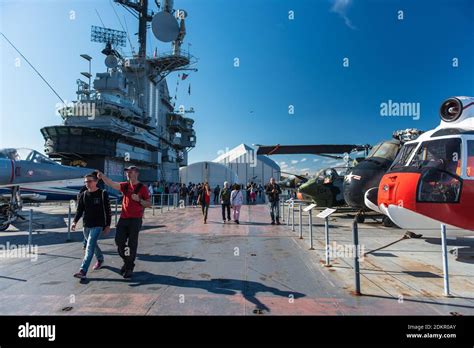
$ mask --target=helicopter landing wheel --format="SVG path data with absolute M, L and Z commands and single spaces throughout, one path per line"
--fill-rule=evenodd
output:
M 382 225 L 385 227 L 395 227 L 395 225 L 392 221 L 388 216 L 384 216 L 382 220 Z
M 365 216 L 362 214 L 358 214 L 356 217 L 357 224 L 358 223 L 364 223 L 365 221 Z

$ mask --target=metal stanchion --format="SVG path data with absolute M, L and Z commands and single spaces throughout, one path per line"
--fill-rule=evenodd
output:
M 167 196 L 167 211 L 171 210 L 170 209 L 170 203 L 169 205 L 170 201 L 169 203 L 170 194 L 165 195 Z
M 282 220 L 284 223 L 285 219 L 285 215 L 284 213 L 285 211 L 284 200 L 282 200 L 281 202 L 282 210 L 281 208 L 282 216 Z
M 152 195 L 152 215 L 155 216 L 155 195 Z
M 313 243 L 313 231 L 312 214 L 312 209 L 308 211 L 309 215 L 309 230 L 310 246 L 310 250 L 314 250 Z
M 294 202 L 291 203 L 292 215 L 292 230 L 294 233 L 295 229 L 295 225 L 294 227 L 295 221 L 295 215 L 294 206 Z
M 164 194 L 162 192 L 160 195 L 160 208 L 162 214 L 163 212 L 163 198 Z
M 325 252 L 325 266 L 330 266 L 329 247 L 330 249 L 329 242 L 329 224 L 328 217 L 325 217 L 325 241 L 326 245 Z
M 446 226 L 445 224 L 441 224 L 441 230 L 442 250 L 443 268 L 444 278 L 444 295 L 447 296 L 451 296 L 450 293 L 449 285 L 448 264 L 447 246 L 446 239 Z
M 29 211 L 29 231 L 28 242 L 28 246 L 29 254 L 31 254 L 32 235 L 32 225 L 33 211 L 31 208 Z
M 300 235 L 299 238 L 302 239 L 303 239 L 303 232 L 302 215 L 302 204 L 299 204 L 299 231 Z
M 288 207 L 287 222 L 287 226 L 289 226 L 290 222 L 290 205 L 291 205 L 289 201 L 288 203 Z
M 66 240 L 67 242 L 71 241 L 71 205 L 69 202 L 68 211 L 68 225 L 67 240 Z
M 357 221 L 354 219 L 352 226 L 353 241 L 354 247 L 354 260 L 355 282 L 355 292 L 356 296 L 361 294 L 360 289 L 360 279 L 359 258 L 359 254 L 358 256 L 359 251 L 358 230 L 358 228 Z

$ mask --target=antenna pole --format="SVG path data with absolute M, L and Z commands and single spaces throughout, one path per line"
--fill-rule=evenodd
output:
M 140 43 L 139 52 L 139 56 L 145 59 L 146 59 L 146 42 L 148 15 L 147 17 L 148 4 L 148 0 L 140 0 L 141 6 L 139 16 L 139 45 Z
M 139 19 L 138 42 L 139 40 L 139 54 L 138 52 L 139 57 L 146 58 L 146 44 L 147 26 L 147 22 L 151 22 L 152 17 L 148 15 L 148 0 L 140 0 L 138 4 L 138 2 L 132 2 L 129 0 L 113 0 L 122 5 L 130 8 L 134 10 L 138 13 Z

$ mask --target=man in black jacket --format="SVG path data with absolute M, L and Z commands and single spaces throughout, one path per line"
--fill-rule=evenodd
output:
M 226 221 L 226 216 L 225 212 L 227 211 L 227 221 L 231 222 L 230 213 L 230 201 L 231 191 L 232 191 L 229 187 L 229 183 L 225 180 L 223 190 L 220 190 L 219 197 L 222 209 L 222 213 L 223 223 L 227 222 Z
M 276 182 L 274 178 L 271 178 L 269 184 L 267 184 L 266 189 L 265 191 L 268 197 L 270 212 L 271 217 L 272 221 L 271 224 L 274 225 L 276 220 L 276 225 L 280 225 L 279 216 L 279 196 L 282 192 L 279 186 Z
M 96 173 L 92 173 L 85 176 L 84 181 L 87 189 L 79 195 L 77 211 L 71 229 L 75 231 L 77 223 L 83 215 L 84 237 L 87 241 L 86 252 L 82 264 L 78 273 L 74 274 L 74 277 L 84 279 L 86 275 L 94 254 L 96 255 L 97 261 L 92 270 L 100 269 L 104 262 L 104 257 L 97 243 L 102 231 L 106 237 L 110 231 L 111 217 L 111 211 L 109 199 L 107 192 L 97 187 L 97 183 L 98 179 Z

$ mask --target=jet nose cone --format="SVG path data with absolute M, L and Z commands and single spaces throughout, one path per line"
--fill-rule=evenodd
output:
M 12 161 L 8 159 L 0 158 L 0 185 L 7 185 L 12 183 L 14 178 L 14 171 Z

